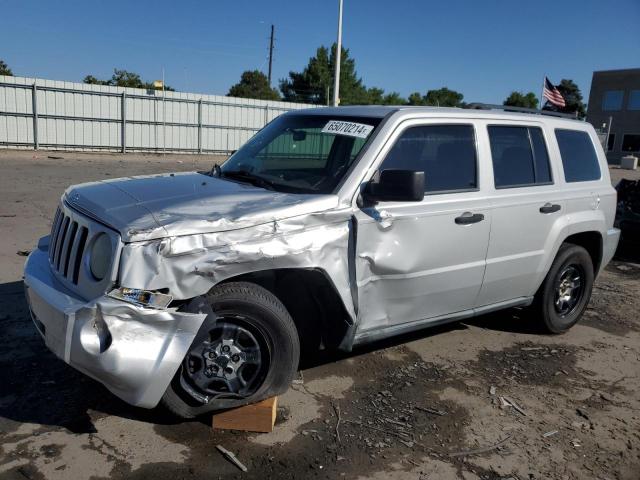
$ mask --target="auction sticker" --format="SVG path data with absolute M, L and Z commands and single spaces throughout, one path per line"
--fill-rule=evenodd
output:
M 373 129 L 374 127 L 370 125 L 344 121 L 331 120 L 322 128 L 322 133 L 326 133 L 338 135 L 342 135 L 361 138 L 367 138 Z

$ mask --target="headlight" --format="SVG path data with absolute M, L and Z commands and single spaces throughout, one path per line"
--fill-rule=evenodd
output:
M 103 280 L 108 273 L 108 270 L 112 260 L 112 249 L 111 242 L 107 234 L 101 232 L 94 242 L 91 250 L 90 263 L 90 270 L 95 279 L 99 281 Z

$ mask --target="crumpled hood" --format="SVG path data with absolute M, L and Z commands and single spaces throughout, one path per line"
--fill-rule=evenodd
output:
M 65 199 L 71 206 L 119 231 L 123 241 L 129 242 L 200 233 L 218 232 L 244 228 L 306 214 L 325 211 L 338 206 L 338 197 L 334 195 L 282 193 L 212 177 L 194 172 L 131 177 L 88 183 L 69 187 L 65 193 Z

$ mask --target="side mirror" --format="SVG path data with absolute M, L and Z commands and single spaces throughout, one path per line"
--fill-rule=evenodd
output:
M 425 175 L 423 171 L 401 170 L 395 170 L 391 169 L 380 172 L 379 180 L 369 182 L 366 187 L 364 193 L 365 197 L 371 201 L 422 201 L 424 197 L 425 179 Z

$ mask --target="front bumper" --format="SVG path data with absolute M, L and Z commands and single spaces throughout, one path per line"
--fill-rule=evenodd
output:
M 24 279 L 26 294 L 34 324 L 43 337 L 48 348 L 57 356 L 73 367 L 105 385 L 111 392 L 128 403 L 145 408 L 155 408 L 178 368 L 206 316 L 206 313 L 187 313 L 173 309 L 159 310 L 140 307 L 104 296 L 88 302 L 78 297 L 61 285 L 51 272 L 47 252 L 47 243 L 41 241 L 37 249 L 30 254 L 25 265 Z

